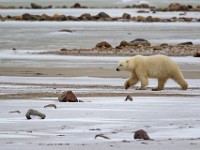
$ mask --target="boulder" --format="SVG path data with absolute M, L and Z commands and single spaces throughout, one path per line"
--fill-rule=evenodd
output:
M 67 17 L 64 15 L 54 14 L 51 18 L 51 20 L 62 21 L 67 20 Z
M 110 16 L 104 12 L 101 12 L 95 16 L 98 18 L 110 18 Z
M 200 57 L 200 50 L 198 51 L 196 51 L 193 56 L 196 57 Z
M 46 15 L 47 14 L 43 14 L 41 15 L 39 20 L 41 21 L 50 20 L 50 16 Z
M 121 47 L 124 47 L 131 46 L 131 44 L 129 42 L 125 41 L 120 41 L 122 42 L 118 45 Z
M 102 41 L 102 42 L 96 44 L 95 48 L 101 48 L 99 49 L 106 48 L 104 49 L 111 48 L 112 48 L 111 44 L 107 43 L 106 41 Z
M 78 102 L 78 100 L 74 93 L 71 91 L 67 91 L 65 92 L 64 92 L 60 95 L 58 97 L 59 102 Z
M 171 3 L 171 5 L 170 3 L 168 7 L 169 11 L 187 11 L 190 9 L 188 7 L 179 3 Z
M 177 45 L 193 45 L 193 43 L 191 42 L 184 42 L 179 44 Z
M 159 45 L 164 48 L 169 47 L 169 44 L 165 43 L 163 43 Z
M 40 5 L 33 3 L 30 4 L 32 9 L 41 9 L 44 8 Z
M 130 41 L 131 45 L 136 46 L 142 45 L 143 46 L 151 46 L 150 42 L 145 39 L 139 38 L 136 39 L 132 41 Z
M 27 13 L 26 13 L 22 15 L 22 20 L 32 20 L 33 18 L 33 16 Z
M 125 19 L 130 19 L 131 17 L 131 15 L 127 13 L 123 13 L 122 18 Z
M 76 3 L 70 8 L 80 8 L 83 7 L 79 4 L 81 3 Z
M 91 14 L 87 13 L 83 14 L 79 17 L 79 19 L 84 20 L 92 20 L 92 18 Z
M 145 22 L 146 20 L 147 19 L 143 16 L 137 16 L 136 19 L 136 21 L 141 22 Z
M 150 138 L 147 133 L 147 132 L 141 129 L 142 130 L 137 130 L 134 135 L 134 139 L 141 139 L 146 140 L 150 140 Z

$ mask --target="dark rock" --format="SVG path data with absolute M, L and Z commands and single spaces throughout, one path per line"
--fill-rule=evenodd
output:
M 146 20 L 147 19 L 143 16 L 137 16 L 136 19 L 136 21 L 141 22 L 145 22 Z
M 32 119 L 31 116 L 38 116 L 42 119 L 45 119 L 46 115 L 38 111 L 33 109 L 29 109 L 26 114 L 26 118 L 28 119 Z
M 192 9 L 194 7 L 191 5 L 187 5 L 188 9 Z
M 193 43 L 191 42 L 184 42 L 179 44 L 177 45 L 193 45 Z
M 170 45 L 166 43 L 163 43 L 159 45 L 164 48 L 169 46 Z
M 31 8 L 34 9 L 41 9 L 44 8 L 40 5 L 33 3 L 31 3 Z
M 196 51 L 193 56 L 196 57 L 200 57 L 200 50 L 198 51 Z
M 22 20 L 32 20 L 33 19 L 32 15 L 31 15 L 27 13 L 26 13 L 22 15 Z
M 125 101 L 130 100 L 128 101 L 133 101 L 133 98 L 129 95 L 128 94 L 125 100 Z
M 151 45 L 150 42 L 145 39 L 139 38 L 136 39 L 132 41 L 130 41 L 131 45 L 136 46 L 140 45 L 145 46 L 150 46 Z
M 54 14 L 51 18 L 51 20 L 62 21 L 67 20 L 67 17 L 64 15 Z
M 58 100 L 61 102 L 78 102 L 78 99 L 77 98 L 72 91 L 68 91 L 64 92 L 60 95 L 58 96 Z
M 121 41 L 119 46 L 122 47 L 132 46 L 130 45 L 132 44 L 126 41 Z
M 169 11 L 187 11 L 190 9 L 188 7 L 179 3 L 171 3 L 171 5 L 170 3 L 168 7 Z
M 123 13 L 122 18 L 125 19 L 130 19 L 131 17 L 131 15 L 127 13 Z
M 54 104 L 47 104 L 49 105 L 45 105 L 44 108 L 50 107 L 54 107 L 56 110 L 57 106 Z
M 68 50 L 66 48 L 62 48 L 60 51 L 63 52 Z
M 137 13 L 149 13 L 149 11 L 142 10 L 138 10 Z
M 103 42 L 97 43 L 98 44 L 94 47 L 97 48 L 112 48 L 112 46 L 108 43 L 105 41 L 101 41 Z
M 98 18 L 110 18 L 110 16 L 104 12 L 101 12 L 95 16 Z
M 150 140 L 150 138 L 147 133 L 147 132 L 141 129 L 142 130 L 137 130 L 134 135 L 134 139 L 141 139 L 146 140 Z
M 139 7 L 142 8 L 149 8 L 150 7 L 149 4 L 148 4 L 142 3 L 144 4 L 140 4 Z
M 58 32 L 67 32 L 72 33 L 74 31 L 66 29 L 63 29 Z
M 87 13 L 83 14 L 79 17 L 79 19 L 84 20 L 92 20 L 92 18 L 91 14 Z
M 46 15 L 47 14 L 42 14 L 39 19 L 41 21 L 50 20 L 50 16 Z
M 22 113 L 18 110 L 13 110 L 15 111 L 11 111 L 8 113 L 20 113 L 18 114 Z
M 81 3 L 76 3 L 70 8 L 81 8 L 83 7 L 79 4 Z

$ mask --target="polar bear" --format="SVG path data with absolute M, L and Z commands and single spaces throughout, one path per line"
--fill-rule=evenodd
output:
M 166 82 L 169 78 L 172 79 L 178 83 L 182 88 L 182 90 L 186 90 L 188 86 L 188 85 L 183 76 L 183 75 L 180 70 L 178 65 L 167 56 L 161 55 L 144 56 L 140 55 L 136 55 L 136 56 L 131 57 L 123 59 L 124 60 L 119 61 L 118 67 L 115 69 L 118 71 L 128 71 L 132 74 L 130 78 L 126 81 L 124 85 L 126 90 L 127 89 L 134 85 L 139 81 L 141 82 L 141 87 L 137 89 L 140 90 L 146 90 L 146 88 L 148 84 L 148 78 L 157 78 L 158 80 L 158 86 L 154 89 L 151 90 L 158 91 L 163 90 Z

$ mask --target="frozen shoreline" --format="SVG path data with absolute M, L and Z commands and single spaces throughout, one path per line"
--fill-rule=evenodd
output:
M 144 149 L 146 147 L 159 150 L 160 144 L 164 147 L 172 146 L 176 149 L 184 149 L 184 147 L 192 149 L 198 149 L 200 144 L 198 132 L 200 128 L 199 123 L 199 97 L 183 97 L 179 98 L 175 97 L 148 97 L 134 97 L 134 102 L 124 102 L 122 97 L 92 97 L 88 98 L 86 97 L 82 100 L 93 102 L 77 103 L 60 103 L 54 98 L 19 100 L 5 100 L 0 102 L 2 108 L 0 111 L 0 127 L 2 129 L 0 136 L 1 146 L 7 149 L 12 149 L 15 145 L 17 148 L 20 144 L 21 149 L 31 147 L 53 148 L 57 149 L 58 143 L 60 148 L 67 148 L 74 149 L 77 147 L 84 149 L 89 149 L 98 143 L 98 147 L 104 146 L 108 148 L 110 144 L 119 148 L 117 145 L 121 146 L 124 145 L 126 149 L 130 149 L 134 146 Z M 149 135 L 155 141 L 145 141 L 148 144 L 141 144 L 142 141 L 134 140 L 133 137 L 134 131 L 141 129 L 141 128 L 147 131 Z M 48 116 L 43 120 L 37 119 L 27 120 L 24 115 L 29 108 L 33 108 L 46 114 Z M 95 135 L 102 133 L 110 138 L 110 140 L 106 140 L 101 138 L 94 139 Z M 53 103 L 57 105 L 58 109 L 48 108 L 46 109 L 42 107 L 50 103 Z M 8 112 L 16 109 L 20 110 L 21 114 L 12 114 Z M 125 146 L 123 140 L 129 141 Z M 195 143 L 195 145 L 190 145 L 190 143 Z
M 4 17 L 9 15 L 10 16 L 18 16 L 23 14 L 28 13 L 32 15 L 40 15 L 45 14 L 51 16 L 52 16 L 55 14 L 61 14 L 69 16 L 71 15 L 72 16 L 78 17 L 82 15 L 83 14 L 88 13 L 92 15 L 96 15 L 101 12 L 104 12 L 108 14 L 109 16 L 114 17 L 122 17 L 123 13 L 127 13 L 131 15 L 132 17 L 135 16 L 142 16 L 147 17 L 149 16 L 161 18 L 167 18 L 178 17 L 176 18 L 182 17 L 195 18 L 199 18 L 200 12 L 189 12 L 185 13 L 180 11 L 176 12 L 159 12 L 153 13 L 147 9 L 143 9 L 141 10 L 148 11 L 150 12 L 148 13 L 140 13 L 136 12 L 142 9 L 139 9 L 117 9 L 111 8 L 113 9 L 78 9 L 78 12 L 77 9 L 36 9 L 0 9 L 0 15 Z M 183 15 L 179 15 L 181 14 L 185 14 Z

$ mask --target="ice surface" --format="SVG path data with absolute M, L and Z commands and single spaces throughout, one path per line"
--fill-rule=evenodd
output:
M 37 144 L 41 143 L 45 144 L 52 143 L 67 143 L 85 143 L 107 142 L 104 140 L 98 139 L 94 140 L 94 136 L 97 134 L 102 133 L 111 138 L 110 142 L 112 141 L 133 140 L 133 131 L 135 131 L 142 128 L 148 132 L 149 136 L 155 140 L 180 139 L 199 138 L 199 134 L 197 134 L 200 128 L 199 121 L 200 114 L 199 111 L 200 104 L 198 100 L 200 97 L 134 97 L 134 102 L 124 102 L 122 97 L 86 97 L 81 99 L 87 101 L 89 100 L 93 102 L 77 103 L 59 103 L 56 99 L 58 98 L 44 99 L 22 100 L 8 100 L 0 101 L 1 108 L 0 113 L 0 128 L 1 132 L 0 137 L 0 143 L 4 144 L 7 142 L 26 144 L 31 141 L 32 144 Z M 45 113 L 47 117 L 43 120 L 37 119 L 27 120 L 25 117 L 25 113 L 30 108 L 34 108 L 41 112 Z M 48 108 L 50 109 L 43 108 L 43 106 L 50 103 L 53 103 L 57 105 L 57 109 Z M 10 114 L 9 111 L 19 109 L 22 114 Z M 62 138 L 58 136 L 62 134 Z
M 106 41 L 110 43 L 113 47 L 118 46 L 120 42 L 124 40 L 129 41 L 133 40 L 137 38 L 144 38 L 150 41 L 153 45 L 162 43 L 177 44 L 182 42 L 186 42 L 190 41 L 196 44 L 200 44 L 200 38 L 199 40 L 200 32 L 200 28 L 199 23 L 185 23 L 181 22 L 171 23 L 149 23 L 127 22 L 67 22 L 29 22 L 9 21 L 4 22 L 0 22 L 0 35 L 5 35 L 0 37 L 0 43 L 1 47 L 0 51 L 6 49 L 11 49 L 15 48 L 19 50 L 59 50 L 62 48 L 90 48 L 95 47 L 96 44 L 101 41 Z M 69 33 L 63 34 L 65 33 L 60 34 L 59 31 L 63 29 L 68 29 L 73 31 L 70 35 Z

